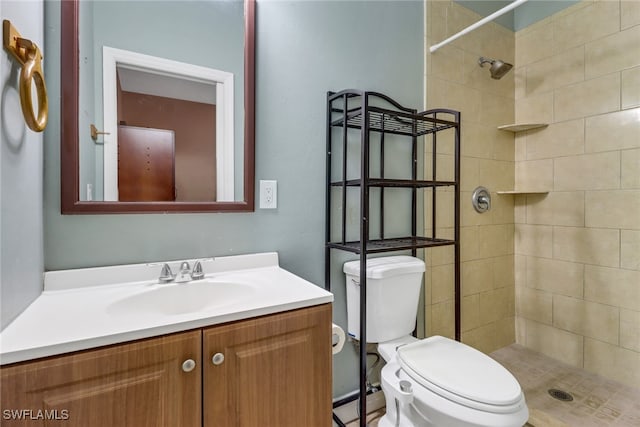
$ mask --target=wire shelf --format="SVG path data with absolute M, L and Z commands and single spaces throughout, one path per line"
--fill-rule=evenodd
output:
M 413 114 L 373 107 L 370 107 L 368 111 L 369 117 L 369 130 L 394 134 L 410 136 L 420 136 L 459 126 L 456 122 L 433 118 L 427 113 L 421 113 Z M 361 109 L 347 111 L 346 119 L 348 128 L 362 129 L 363 125 L 363 117 Z M 343 126 L 344 122 L 344 114 L 331 122 L 331 126 Z M 343 113 L 342 109 L 333 109 L 333 113 Z
M 367 241 L 366 249 L 366 253 L 378 253 L 392 251 L 406 250 L 431 247 L 452 245 L 456 244 L 454 240 L 431 238 L 416 236 L 381 239 Z M 328 244 L 329 247 L 343 250 L 359 254 L 361 253 L 361 241 L 350 241 L 348 242 L 333 242 Z

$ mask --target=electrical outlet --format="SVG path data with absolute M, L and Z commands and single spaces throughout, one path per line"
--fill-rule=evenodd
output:
M 260 209 L 273 209 L 277 208 L 277 181 L 273 180 L 260 180 Z

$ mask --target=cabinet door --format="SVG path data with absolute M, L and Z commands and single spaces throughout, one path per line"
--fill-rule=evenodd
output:
M 110 347 L 3 367 L 0 371 L 1 390 L 0 403 L 2 409 L 0 425 L 5 426 L 124 427 L 195 427 L 201 425 L 201 331 L 192 331 Z M 188 373 L 182 369 L 183 361 L 191 359 L 196 362 L 195 368 Z
M 331 304 L 308 308 L 207 329 L 203 331 L 204 367 L 203 409 L 205 427 L 328 427 L 332 425 L 332 401 Z M 217 355 L 216 364 L 211 360 Z

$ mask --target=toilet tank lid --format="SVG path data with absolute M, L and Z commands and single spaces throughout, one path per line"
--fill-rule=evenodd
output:
M 424 261 L 418 258 L 410 256 L 391 256 L 389 257 L 368 258 L 366 262 L 367 270 L 367 278 L 374 279 L 381 279 L 398 275 L 412 273 L 421 273 L 425 271 L 425 265 Z M 360 276 L 360 260 L 346 262 L 343 267 L 344 273 L 355 276 Z

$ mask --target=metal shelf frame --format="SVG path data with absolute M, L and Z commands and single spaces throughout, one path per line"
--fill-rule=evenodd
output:
M 455 339 L 460 340 L 460 165 L 460 112 L 446 109 L 436 109 L 420 112 L 416 109 L 404 107 L 389 97 L 380 93 L 349 89 L 338 92 L 327 92 L 326 147 L 325 288 L 331 291 L 331 249 L 346 251 L 360 255 L 360 341 L 365 344 L 359 346 L 359 396 L 367 396 L 366 307 L 367 284 L 366 269 L 367 254 L 410 250 L 415 257 L 417 249 L 453 245 L 454 257 Z M 411 193 L 410 235 L 403 237 L 385 237 L 384 224 L 384 188 L 404 188 Z M 411 147 L 411 179 L 385 179 L 385 134 L 406 136 Z M 452 187 L 454 191 L 454 239 L 437 238 L 436 205 L 436 188 Z M 454 181 L 437 181 L 437 133 L 447 129 L 454 129 Z M 346 231 L 347 191 L 351 188 L 359 189 L 360 196 L 359 240 L 348 240 Z M 432 189 L 431 236 L 420 236 L 417 231 L 418 189 Z M 418 180 L 418 137 L 424 137 L 424 145 L 430 142 L 433 155 L 431 180 Z M 354 139 L 359 133 L 360 155 L 359 179 L 347 179 L 347 144 Z M 380 188 L 379 219 L 380 223 L 379 238 L 370 239 L 370 188 Z M 341 189 L 341 239 L 332 242 L 332 189 Z M 371 136 L 378 133 L 380 140 L 379 164 L 380 177 L 370 177 Z M 342 161 L 341 180 L 332 180 L 332 154 L 335 149 L 341 150 Z M 366 427 L 366 398 L 361 398 L 358 405 L 360 416 L 359 427 Z M 340 138 L 333 135 L 337 127 Z M 335 421 L 343 425 L 333 414 Z

